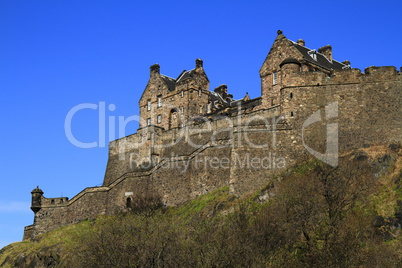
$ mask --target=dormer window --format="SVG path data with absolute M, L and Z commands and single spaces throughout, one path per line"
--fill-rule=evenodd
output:
M 158 108 L 162 106 L 162 97 L 160 94 L 157 98 L 157 106 Z
M 311 56 L 312 59 L 316 61 L 317 59 L 316 50 L 312 50 L 307 53 Z
M 151 109 L 151 102 L 150 98 L 147 102 L 147 110 L 150 111 Z
M 277 72 L 274 72 L 273 75 L 273 85 L 277 85 Z

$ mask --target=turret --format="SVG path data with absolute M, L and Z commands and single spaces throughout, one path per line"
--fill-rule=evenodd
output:
M 41 208 L 41 200 L 44 192 L 37 186 L 31 193 L 32 195 L 31 210 L 36 214 Z

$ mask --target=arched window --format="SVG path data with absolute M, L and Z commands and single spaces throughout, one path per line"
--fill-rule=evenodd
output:
M 178 126 L 179 118 L 178 119 L 179 115 L 178 114 L 179 112 L 177 108 L 173 108 L 173 110 L 172 108 L 169 114 L 169 129 L 171 129 Z

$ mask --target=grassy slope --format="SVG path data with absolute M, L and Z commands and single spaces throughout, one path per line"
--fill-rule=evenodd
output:
M 54 263 L 65 263 L 68 258 L 70 250 L 76 243 L 75 239 L 90 232 L 94 225 L 94 221 L 85 221 L 80 223 L 63 227 L 48 233 L 42 235 L 33 241 L 25 241 L 11 244 L 4 248 L 0 252 L 0 267 L 19 267 L 24 263 L 30 264 L 30 267 L 46 267 L 46 265 Z M 214 192 L 203 195 L 196 199 L 174 208 L 169 208 L 157 217 L 174 217 L 176 222 L 180 224 L 185 224 L 197 217 L 209 218 L 218 221 L 223 221 L 232 215 L 237 208 L 241 205 L 251 212 L 256 213 L 262 208 L 267 206 L 270 202 L 261 202 L 258 197 L 264 195 L 264 189 L 247 198 L 241 200 L 229 194 L 229 187 L 224 187 Z M 394 216 L 397 206 L 397 200 L 402 200 L 402 182 L 396 179 L 401 178 L 402 166 L 402 157 L 396 156 L 391 163 L 379 178 L 381 185 L 376 193 L 372 197 L 372 203 L 377 213 L 385 218 Z M 387 242 L 390 247 L 394 249 L 395 254 L 402 254 L 401 250 L 402 240 L 398 230 L 394 230 L 394 239 Z M 310 172 L 312 166 L 311 162 L 291 170 L 293 174 L 304 174 Z M 369 157 L 376 159 L 380 153 L 382 156 L 386 150 L 378 147 L 376 153 L 368 152 Z

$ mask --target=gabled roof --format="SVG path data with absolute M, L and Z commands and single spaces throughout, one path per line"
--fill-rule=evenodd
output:
M 178 83 L 187 79 L 192 78 L 195 71 L 195 69 L 194 69 L 187 71 L 183 71 L 176 80 L 176 83 Z
M 341 69 L 346 66 L 346 65 L 342 63 L 335 60 L 330 61 L 325 55 L 308 48 L 290 40 L 288 41 L 291 41 L 295 48 L 303 55 L 303 59 L 306 61 L 319 66 L 325 69 L 330 70 L 337 69 Z M 312 58 L 312 54 L 315 54 L 316 59 Z
M 161 74 L 160 76 L 168 87 L 169 92 L 170 91 L 173 91 L 175 88 L 176 81 L 175 79 L 165 75 Z

